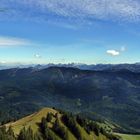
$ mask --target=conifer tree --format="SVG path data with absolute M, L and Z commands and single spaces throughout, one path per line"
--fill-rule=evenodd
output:
M 52 113 L 48 113 L 46 118 L 47 122 L 51 122 L 52 118 L 53 118 L 53 114 Z

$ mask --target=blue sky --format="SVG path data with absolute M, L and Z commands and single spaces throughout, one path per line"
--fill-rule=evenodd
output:
M 0 0 L 0 64 L 11 63 L 38 63 L 42 64 L 47 63 L 72 63 L 70 62 L 81 63 L 93 64 L 102 63 L 131 63 L 140 62 L 140 55 L 139 57 L 140 49 L 140 0 L 71 0 L 26 0 L 22 1 L 16 0 Z

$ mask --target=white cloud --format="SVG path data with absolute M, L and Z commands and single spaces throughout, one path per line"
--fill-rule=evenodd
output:
M 34 57 L 37 58 L 41 58 L 41 55 L 37 54 L 35 54 Z
M 106 53 L 113 56 L 117 56 L 126 51 L 126 46 L 124 45 L 120 47 L 120 49 L 115 50 L 117 49 L 110 49 L 106 51 Z
M 27 40 L 19 38 L 10 37 L 6 37 L 0 36 L 0 47 L 11 46 L 20 46 L 29 44 L 31 43 Z
M 116 50 L 107 50 L 106 53 L 113 56 L 116 56 L 120 55 L 120 52 Z

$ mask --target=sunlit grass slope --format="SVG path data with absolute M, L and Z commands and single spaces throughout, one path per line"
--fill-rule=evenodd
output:
M 49 112 L 53 113 L 53 114 L 57 113 L 57 111 L 53 109 L 49 108 L 45 108 L 41 110 L 40 111 L 28 116 L 21 119 L 15 122 L 13 122 L 6 124 L 7 127 L 11 126 L 15 134 L 19 134 L 20 130 L 24 127 L 26 128 L 30 127 L 34 130 L 32 131 L 36 131 L 38 130 L 38 126 L 37 124 L 41 122 L 42 117 L 46 117 Z
M 56 118 L 59 119 L 60 123 L 60 125 L 66 129 L 68 133 L 68 140 L 77 140 L 76 136 L 73 133 L 67 125 L 62 121 L 62 117 L 63 113 L 61 113 L 58 111 L 54 109 L 50 108 L 45 108 L 41 110 L 40 111 L 28 116 L 21 119 L 15 122 L 13 122 L 6 124 L 7 129 L 10 125 L 11 126 L 15 134 L 18 135 L 21 129 L 24 127 L 27 129 L 27 128 L 31 127 L 34 132 L 38 131 L 38 125 L 41 121 L 42 118 L 47 116 L 48 113 L 52 113 L 54 116 L 52 120 L 49 124 L 49 127 L 52 128 L 52 126 L 53 126 L 56 119 Z M 82 139 L 85 140 L 107 140 L 107 137 L 104 135 L 100 133 L 99 133 L 98 137 L 94 132 L 91 132 L 90 134 L 86 132 L 86 130 L 81 126 L 77 123 L 77 127 L 79 130 L 81 134 Z

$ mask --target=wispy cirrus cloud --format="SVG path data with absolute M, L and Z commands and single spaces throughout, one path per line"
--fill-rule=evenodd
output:
M 10 46 L 21 46 L 30 44 L 30 41 L 29 41 L 25 39 L 12 37 L 8 37 L 0 36 L 0 47 L 3 47 L 7 46 L 5 47 Z
M 10 16 L 14 18 L 30 19 L 37 20 L 41 19 L 42 20 L 47 21 L 54 20 L 56 21 L 68 19 L 67 20 L 79 21 L 79 20 L 83 22 L 90 20 L 90 21 L 94 21 L 95 19 L 104 20 L 108 20 L 112 19 L 113 21 L 117 20 L 133 22 L 140 21 L 140 1 L 138 0 L 87 0 L 26 0 L 22 1 L 16 0 L 0 0 L 2 7 L 5 7 L 12 10 L 9 10 L 9 12 L 2 12 L 0 16 L 5 16 L 4 19 L 7 16 Z

